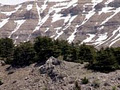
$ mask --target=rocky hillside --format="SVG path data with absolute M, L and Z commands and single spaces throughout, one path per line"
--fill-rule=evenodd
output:
M 8 37 L 13 39 L 16 43 L 23 41 L 34 40 L 32 39 L 40 35 L 44 36 L 48 36 L 54 39 L 64 39 L 71 43 L 72 42 L 81 41 L 81 43 L 84 43 L 91 44 L 97 47 L 104 46 L 119 46 L 120 44 L 120 0 L 35 0 L 29 1 L 15 5 L 8 5 L 0 4 L 0 38 L 4 37 Z
M 4 84 L 0 85 L 0 90 L 120 90 L 120 70 L 106 74 L 106 73 L 95 72 L 85 69 L 85 64 L 80 64 L 69 62 L 58 60 L 52 57 L 48 59 L 46 63 L 41 65 L 33 64 L 29 66 L 22 68 L 13 68 L 8 65 L 3 65 L 3 62 L 0 63 L 0 76 L 1 80 L 3 83 Z M 82 80 L 85 78 L 85 76 L 88 81 L 86 83 L 86 80 Z

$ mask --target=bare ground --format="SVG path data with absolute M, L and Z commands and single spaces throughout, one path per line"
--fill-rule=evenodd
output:
M 15 69 L 16 68 L 12 68 L 8 65 L 3 65 L 5 66 L 0 65 L 0 76 L 1 80 L 3 83 L 4 84 L 0 85 L 0 90 L 75 90 L 75 84 L 77 81 L 78 86 L 80 87 L 79 90 L 114 90 L 115 87 L 115 90 L 120 90 L 120 70 L 115 71 L 110 73 L 105 74 L 107 73 L 94 72 L 85 68 L 84 69 L 85 64 L 81 64 L 77 63 L 69 62 L 58 60 L 52 57 L 43 65 L 39 65 L 33 64 L 29 66 L 23 68 L 19 68 Z M 81 82 L 84 77 L 88 78 L 89 81 L 88 84 L 82 84 Z

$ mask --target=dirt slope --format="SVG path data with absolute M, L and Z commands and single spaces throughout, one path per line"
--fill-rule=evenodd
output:
M 47 62 L 43 65 L 39 65 L 33 64 L 29 66 L 22 68 L 15 69 L 10 67 L 9 65 L 1 66 L 0 67 L 0 75 L 1 81 L 4 83 L 0 86 L 0 90 L 75 90 L 75 84 L 77 81 L 79 88 L 80 86 L 81 90 L 112 90 L 113 88 L 117 88 L 115 89 L 120 90 L 120 70 L 106 74 L 105 73 L 93 72 L 89 70 L 86 70 L 84 67 L 85 64 L 80 64 L 69 62 L 58 60 L 52 57 L 51 58 L 47 60 Z M 88 84 L 82 84 L 81 82 L 84 77 L 88 78 L 89 82 Z

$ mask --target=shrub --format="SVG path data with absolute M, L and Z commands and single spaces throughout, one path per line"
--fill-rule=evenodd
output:
M 44 90 L 49 90 L 46 88 L 46 87 L 42 89 Z
M 89 82 L 89 81 L 85 76 L 82 80 L 82 84 L 88 84 Z
M 114 86 L 113 85 L 112 90 L 117 90 L 116 86 Z
M 4 84 L 3 83 L 1 79 L 0 80 L 0 85 Z
M 75 83 L 75 86 L 73 90 L 81 90 L 81 87 L 79 86 L 77 80 Z

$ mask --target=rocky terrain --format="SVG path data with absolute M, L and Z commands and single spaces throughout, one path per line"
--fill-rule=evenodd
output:
M 8 65 L 4 65 L 2 61 L 1 60 L 0 67 L 0 76 L 1 80 L 3 83 L 4 84 L 0 85 L 0 90 L 116 90 L 120 90 L 120 70 L 114 71 L 115 72 L 106 73 L 94 72 L 90 70 L 87 70 L 84 66 L 86 65 L 77 63 L 68 62 L 60 60 L 55 59 L 57 58 L 52 57 L 50 58 L 49 58 L 45 64 L 33 64 L 29 66 L 22 68 L 13 68 Z M 85 76 L 88 80 L 88 82 L 87 84 L 83 84 L 82 81 Z M 76 84 L 79 88 L 76 89 Z
M 67 40 L 71 43 L 72 42 L 81 41 L 81 43 L 84 43 L 91 44 L 97 47 L 105 46 L 119 46 L 120 44 L 120 0 L 34 0 L 21 3 L 17 4 L 9 5 L 2 4 L 2 0 L 0 2 L 0 38 L 7 37 L 11 38 L 13 39 L 15 43 L 17 43 L 25 41 L 32 40 L 36 37 L 40 35 L 43 36 L 48 36 L 54 39 L 62 39 Z

